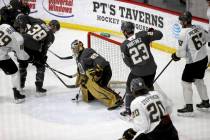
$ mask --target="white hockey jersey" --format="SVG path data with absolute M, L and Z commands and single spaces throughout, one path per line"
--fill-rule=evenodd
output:
M 203 59 L 207 56 L 206 42 L 208 42 L 210 38 L 208 32 L 206 31 L 201 27 L 197 25 L 194 25 L 188 28 L 183 28 L 181 32 L 180 31 L 179 41 L 178 39 L 179 46 L 176 52 L 176 55 L 179 57 L 183 57 L 186 59 L 186 63 L 188 64 L 193 63 L 199 61 Z
M 137 136 L 142 133 L 146 133 L 145 134 L 150 132 L 160 123 L 161 119 L 161 117 L 167 115 L 168 113 L 168 109 L 171 110 L 172 110 L 169 104 L 166 104 L 169 102 L 157 91 L 152 91 L 147 94 L 143 96 L 139 96 L 133 100 L 131 104 L 132 119 L 134 126 L 133 128 L 137 133 L 136 137 Z
M 9 52 L 14 51 L 18 59 L 22 60 L 26 60 L 29 59 L 29 55 L 24 51 L 23 44 L 23 38 L 19 33 L 14 30 L 14 28 L 7 24 L 4 24 L 0 25 L 0 61 L 10 59 Z

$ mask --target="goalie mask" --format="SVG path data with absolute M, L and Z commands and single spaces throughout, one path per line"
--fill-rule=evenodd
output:
M 71 47 L 72 51 L 77 58 L 78 56 L 84 49 L 83 43 L 82 42 L 78 40 L 74 40 L 71 44 Z
M 135 97 L 138 96 L 142 95 L 147 94 L 149 90 L 147 86 L 145 84 L 144 80 L 141 78 L 134 78 L 136 79 L 132 79 L 130 86 L 130 90 Z

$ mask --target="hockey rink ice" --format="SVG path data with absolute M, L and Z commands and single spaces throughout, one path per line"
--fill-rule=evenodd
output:
M 13 96 L 10 78 L 10 76 L 6 76 L 0 69 L 0 140 L 116 140 L 122 137 L 123 131 L 133 126 L 129 123 L 121 119 L 119 113 L 125 108 L 123 107 L 109 112 L 106 107 L 99 102 L 95 101 L 90 103 L 81 102 L 81 93 L 77 104 L 71 100 L 79 92 L 79 88 L 66 88 L 55 76 L 49 69 L 46 69 L 44 86 L 48 91 L 47 96 L 41 97 L 35 97 L 35 67 L 30 65 L 28 68 L 28 74 L 24 91 L 27 97 L 25 103 L 19 104 L 13 104 Z M 157 82 L 162 89 L 172 100 L 174 105 L 171 117 L 173 122 L 179 133 L 180 140 L 210 140 L 210 112 L 207 113 L 196 111 L 195 104 L 200 102 L 200 99 L 194 86 L 193 85 L 194 95 L 193 93 L 195 117 L 190 118 L 178 117 L 176 113 L 177 108 L 182 108 L 184 104 L 181 83 L 181 75 L 185 62 L 183 58 L 181 61 L 176 62 L 172 62 L 169 66 L 159 78 Z M 72 55 L 70 47 L 71 42 L 76 39 L 82 40 L 85 45 L 87 44 L 87 32 L 76 31 L 74 30 L 62 29 L 56 34 L 56 38 L 54 43 L 50 49 L 62 57 Z M 76 73 L 76 65 L 75 60 L 61 60 L 48 52 L 48 59 L 47 63 L 52 67 L 69 75 Z M 153 49 L 152 52 L 158 65 L 157 76 L 159 73 L 171 59 L 170 54 L 158 51 Z M 210 97 L 210 70 L 207 70 L 205 80 L 208 90 L 208 94 Z M 75 78 L 69 79 L 65 77 L 61 76 L 67 84 L 75 84 Z M 124 94 L 124 88 L 119 89 L 115 89 L 122 97 Z

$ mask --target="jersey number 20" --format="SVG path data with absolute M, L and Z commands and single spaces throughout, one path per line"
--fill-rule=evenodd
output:
M 140 63 L 145 60 L 149 59 L 149 54 L 147 50 L 146 46 L 143 42 L 142 44 L 140 44 L 136 47 L 130 48 L 129 51 L 130 54 L 133 62 L 135 64 L 133 65 Z
M 154 102 L 156 103 L 152 103 L 147 106 L 147 109 L 149 113 L 149 117 L 151 122 L 152 123 L 160 120 L 162 116 L 163 117 L 165 115 L 164 112 L 165 114 L 165 109 L 161 102 L 159 101 Z

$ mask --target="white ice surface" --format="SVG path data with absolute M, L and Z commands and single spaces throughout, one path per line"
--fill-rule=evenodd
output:
M 79 91 L 78 87 L 74 89 L 69 89 L 63 86 L 61 82 L 56 78 L 52 72 L 46 69 L 44 87 L 48 89 L 47 96 L 39 98 L 35 97 L 35 75 L 36 71 L 34 66 L 29 66 L 26 84 L 24 91 L 27 97 L 25 103 L 21 104 L 14 104 L 11 86 L 10 76 L 6 76 L 0 69 L 0 140 L 116 140 L 122 136 L 124 130 L 132 126 L 130 124 L 120 119 L 119 112 L 123 110 L 123 108 L 112 111 L 108 111 L 101 103 L 96 101 L 88 104 L 81 101 L 78 104 L 71 101 Z M 172 119 L 179 133 L 180 140 L 210 140 L 210 113 L 206 113 L 200 112 L 195 109 L 196 116 L 193 118 L 189 118 L 177 117 L 176 112 L 177 108 L 183 107 L 183 99 L 181 83 L 181 75 L 185 62 L 182 60 L 178 62 L 172 62 L 169 66 L 157 81 L 160 86 L 169 97 L 173 100 L 174 108 L 172 115 Z M 50 49 L 61 56 L 67 56 L 71 55 L 70 45 L 73 40 L 78 39 L 82 40 L 86 44 L 87 36 L 86 32 L 63 29 L 57 33 L 55 42 Z M 48 64 L 54 68 L 70 75 L 76 72 L 75 60 L 60 60 L 48 52 Z M 156 50 L 152 50 L 153 54 L 158 65 L 157 75 L 161 71 L 170 60 L 170 55 Z M 194 93 L 193 99 L 195 104 L 201 102 L 194 86 L 193 85 Z M 205 80 L 208 89 L 210 84 L 210 72 L 206 72 Z M 65 77 L 62 77 L 67 84 L 74 84 L 76 78 L 69 79 Z M 123 97 L 124 89 L 117 89 Z M 210 93 L 209 88 L 207 93 Z

